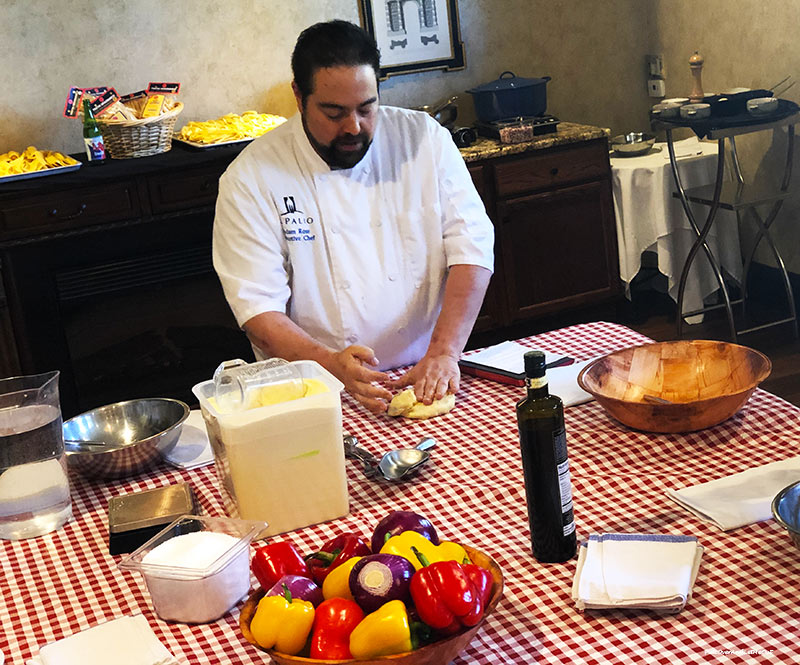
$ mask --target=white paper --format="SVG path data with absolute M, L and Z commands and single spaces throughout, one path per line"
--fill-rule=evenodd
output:
M 165 459 L 171 464 L 179 468 L 190 469 L 213 463 L 213 455 L 202 414 L 200 410 L 192 410 L 182 426 L 181 434 L 175 446 L 169 453 L 165 454 Z
M 555 395 L 561 398 L 565 407 L 568 407 L 584 403 L 593 399 L 592 395 L 583 390 L 577 383 L 577 379 L 578 375 L 582 369 L 594 360 L 587 360 L 574 363 L 570 365 L 548 369 L 546 373 L 548 381 L 548 387 L 551 395 Z
M 725 531 L 756 522 L 772 518 L 771 506 L 772 500 L 780 491 L 800 478 L 800 456 L 771 463 L 722 478 L 697 485 L 675 490 L 667 490 L 667 496 L 703 520 L 712 522 Z
M 579 549 L 579 557 L 571 594 L 579 609 L 602 609 L 619 607 L 652 609 L 673 613 L 682 610 L 690 596 L 699 568 L 704 549 L 691 537 L 654 534 L 604 534 L 591 536 Z
M 534 349 L 520 344 L 514 341 L 506 341 L 495 345 L 487 347 L 473 354 L 462 356 L 462 359 L 517 374 L 524 374 L 524 354 Z M 549 363 L 563 356 L 545 352 L 545 364 Z
M 179 665 L 175 659 L 158 639 L 142 614 L 131 617 L 122 617 L 90 628 L 42 647 L 37 657 L 28 662 L 44 665 Z

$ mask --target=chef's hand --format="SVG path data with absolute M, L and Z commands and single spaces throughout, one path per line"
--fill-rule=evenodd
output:
M 460 384 L 460 371 L 457 359 L 447 355 L 425 355 L 415 366 L 396 380 L 388 384 L 393 388 L 403 388 L 412 384 L 417 400 L 427 405 L 438 399 L 442 398 L 448 393 L 456 394 Z
M 385 412 L 392 397 L 392 393 L 377 383 L 387 382 L 389 378 L 387 374 L 370 368 L 378 365 L 378 360 L 375 356 L 373 350 L 368 347 L 359 345 L 351 345 L 341 351 L 334 353 L 330 368 L 332 373 L 341 380 L 347 390 L 357 401 L 374 414 L 380 414 Z

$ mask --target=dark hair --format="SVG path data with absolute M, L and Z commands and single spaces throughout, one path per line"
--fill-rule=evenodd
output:
M 305 29 L 299 36 L 292 55 L 291 63 L 294 80 L 304 101 L 313 91 L 313 77 L 317 69 L 338 66 L 351 66 L 368 65 L 372 67 L 378 80 L 380 64 L 380 54 L 375 40 L 362 28 L 352 23 L 342 20 L 334 20 L 327 22 L 317 23 Z

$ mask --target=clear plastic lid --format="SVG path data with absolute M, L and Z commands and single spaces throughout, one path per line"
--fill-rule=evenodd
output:
M 217 410 L 221 413 L 231 413 L 262 405 L 258 397 L 265 388 L 271 392 L 270 401 L 274 402 L 294 400 L 304 396 L 306 388 L 301 374 L 297 367 L 279 357 L 251 363 L 247 363 L 240 359 L 225 361 L 218 366 L 213 377 Z

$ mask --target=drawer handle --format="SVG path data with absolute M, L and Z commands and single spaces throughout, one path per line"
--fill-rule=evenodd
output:
M 74 219 L 82 215 L 85 210 L 86 210 L 87 206 L 84 202 L 79 207 L 78 211 L 70 215 L 63 216 L 58 219 L 65 220 L 69 220 Z M 50 216 L 54 217 L 58 217 L 58 209 L 52 209 L 50 212 Z
M 559 174 L 559 168 L 557 167 L 553 167 L 550 171 L 550 175 L 554 177 Z

